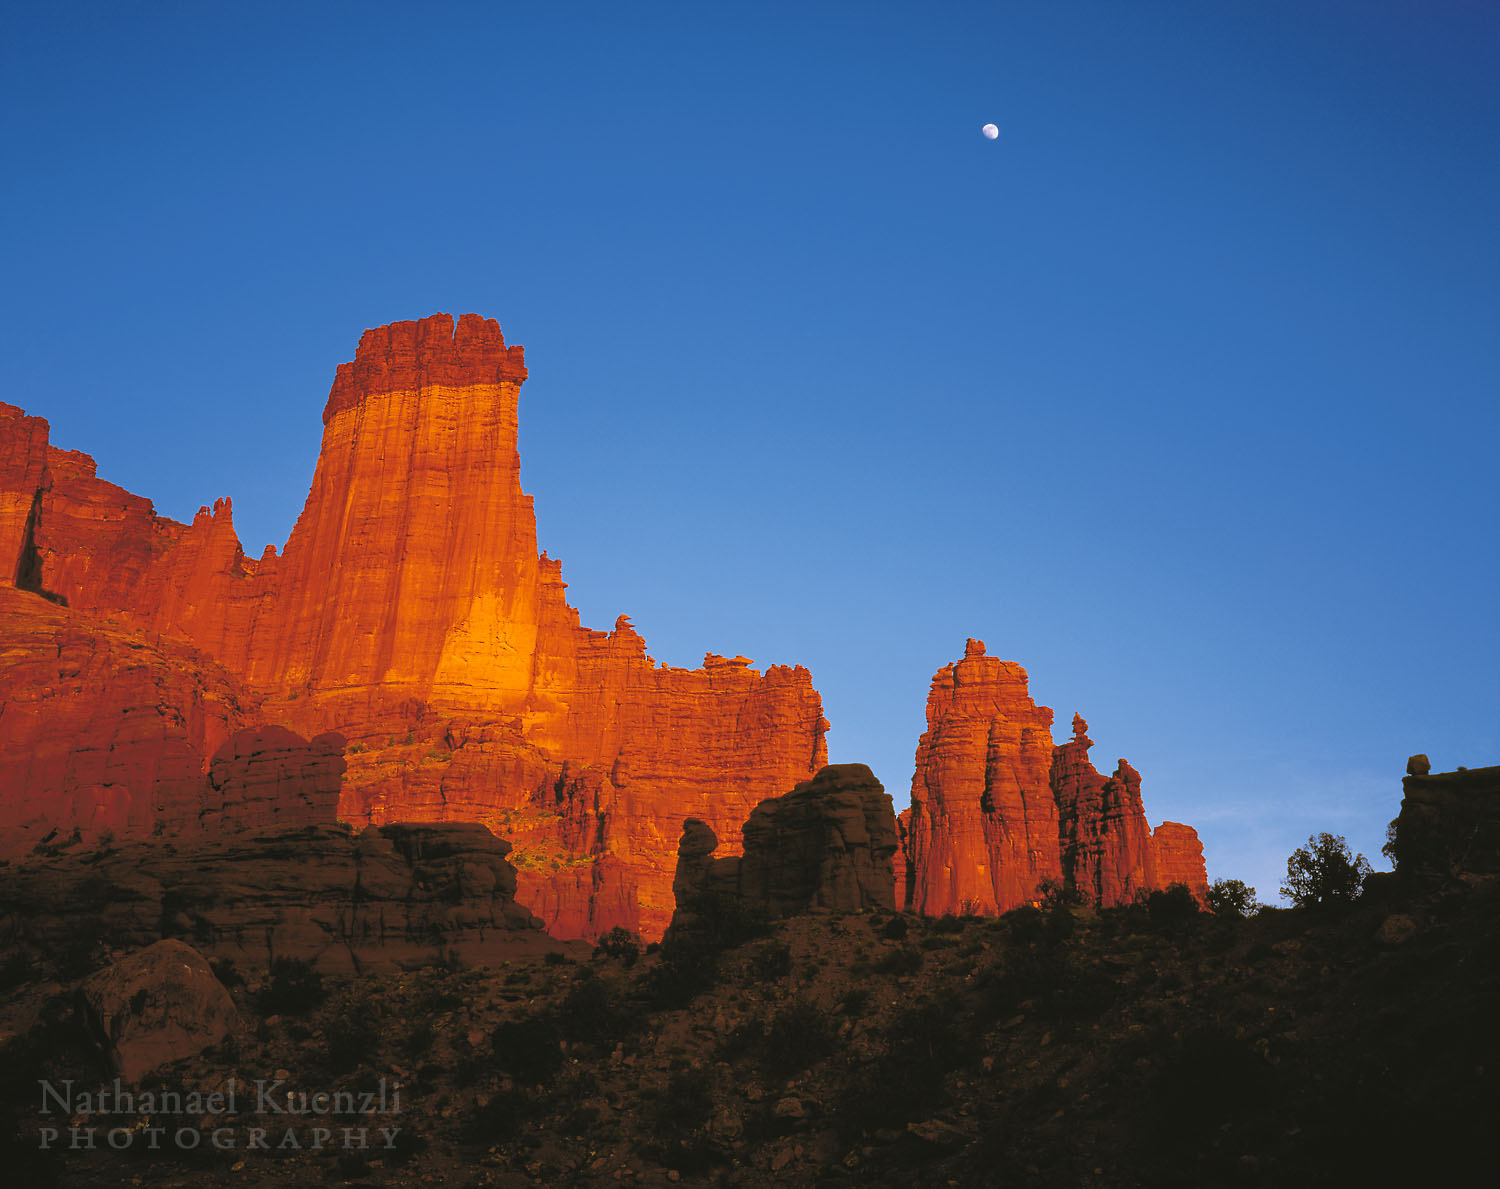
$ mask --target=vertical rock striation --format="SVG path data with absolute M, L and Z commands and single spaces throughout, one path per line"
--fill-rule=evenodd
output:
M 963 659 L 940 669 L 933 679 L 927 705 L 927 729 L 918 743 L 910 809 L 903 813 L 907 903 L 913 910 L 931 914 L 965 910 L 994 913 L 1031 899 L 1040 880 L 1060 875 L 1058 808 L 1048 784 L 1052 760 L 1051 709 L 1037 706 L 1029 695 L 1025 669 L 986 655 L 983 642 L 969 639 Z
M 532 499 L 521 490 L 517 433 L 519 391 L 527 375 L 521 348 L 507 345 L 494 320 L 438 315 L 365 332 L 354 360 L 339 367 L 323 413 L 323 442 L 306 504 L 282 553 L 247 559 L 236 537 L 228 498 L 201 509 L 190 526 L 156 516 L 149 502 L 97 478 L 91 458 L 48 445 L 46 422 L 0 405 L 0 578 L 67 604 L 71 611 L 193 643 L 262 701 L 257 721 L 313 735 L 336 730 L 352 743 L 339 814 L 351 822 L 378 824 L 410 818 L 480 821 L 515 840 L 523 894 L 536 897 L 551 927 L 566 935 L 593 935 L 620 923 L 657 935 L 669 920 L 676 823 L 693 815 L 728 833 L 762 799 L 814 774 L 827 760 L 821 702 L 804 667 L 756 670 L 747 659 L 708 655 L 699 670 L 658 665 L 624 615 L 608 633 L 586 629 L 566 600 L 559 562 L 538 551 Z
M 1072 740 L 1054 747 L 1051 736 L 1052 711 L 1031 701 L 1024 668 L 986 656 L 983 643 L 970 639 L 963 659 L 940 670 L 934 677 L 927 707 L 928 729 L 918 744 L 910 807 L 899 819 L 902 851 L 898 881 L 903 905 L 928 914 L 965 911 L 1000 912 L 1037 898 L 1042 881 L 1054 881 L 1096 905 L 1124 904 L 1142 892 L 1184 881 L 1202 899 L 1207 887 L 1200 843 L 1191 827 L 1165 822 L 1153 835 L 1144 816 L 1139 774 L 1123 758 L 1112 776 L 1105 778 L 1090 763 L 1086 721 L 1075 715 Z

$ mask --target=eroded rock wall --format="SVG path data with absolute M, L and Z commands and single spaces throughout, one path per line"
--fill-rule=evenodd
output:
M 1032 702 L 1024 668 L 987 656 L 982 642 L 970 639 L 963 659 L 935 674 L 928 702 L 928 729 L 918 745 L 910 808 L 900 816 L 901 854 L 897 861 L 903 905 L 924 913 L 999 912 L 1038 899 L 1043 881 L 1055 882 L 1095 905 L 1125 904 L 1139 894 L 1183 881 L 1202 899 L 1208 890 L 1201 845 L 1191 827 L 1166 822 L 1152 834 L 1143 809 L 1140 774 L 1123 758 L 1111 777 L 1102 776 L 1090 762 L 1086 721 L 1075 715 L 1073 739 L 1054 747 L 1051 736 L 1052 711 Z
M 190 526 L 156 516 L 150 502 L 99 479 L 88 456 L 51 447 L 43 420 L 0 406 L 0 572 L 76 612 L 194 644 L 253 692 L 262 705 L 253 725 L 282 726 L 309 737 L 338 731 L 351 745 L 339 812 L 361 825 L 410 818 L 479 821 L 508 831 L 522 848 L 522 878 L 560 932 L 599 933 L 619 923 L 657 936 L 669 918 L 676 824 L 691 814 L 729 833 L 764 798 L 811 776 L 827 759 L 821 701 L 801 666 L 756 670 L 747 659 L 708 655 L 698 670 L 658 665 L 624 615 L 609 632 L 586 629 L 566 600 L 559 562 L 538 551 L 532 501 L 520 486 L 516 420 L 525 360 L 492 319 L 440 315 L 366 331 L 353 362 L 340 366 L 323 412 L 323 442 L 307 501 L 283 552 L 247 559 L 236 537 L 228 498 L 201 509 Z M 54 786 L 27 785 L 32 806 L 55 794 Z

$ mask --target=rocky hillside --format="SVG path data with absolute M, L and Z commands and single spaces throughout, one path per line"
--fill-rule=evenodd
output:
M 68 1119 L 36 1110 L 37 1079 L 107 1090 L 116 1048 L 150 1022 L 152 997 L 105 1012 L 120 976 L 88 975 L 81 998 L 67 981 L 6 966 L 3 1098 L 10 1115 L 5 1163 L 32 1184 L 551 1185 L 558 1184 L 1252 1186 L 1475 1183 L 1489 1172 L 1488 1127 L 1500 1062 L 1500 893 L 1491 838 L 1500 771 L 1412 777 L 1395 839 L 1405 853 L 1397 875 L 1375 876 L 1345 909 L 1262 911 L 1250 918 L 1204 914 L 1186 889 L 1155 893 L 1130 906 L 1092 908 L 1059 896 L 988 919 L 816 905 L 861 903 L 871 844 L 855 770 L 792 803 L 783 829 L 842 843 L 785 870 L 784 887 L 805 887 L 811 911 L 780 917 L 756 910 L 759 884 L 688 882 L 695 924 L 645 952 L 623 934 L 599 944 L 557 943 L 492 964 L 330 977 L 293 962 L 266 971 L 219 962 L 217 990 L 175 958 L 161 978 L 198 1009 L 178 1012 L 181 1055 L 132 1086 L 155 1100 L 73 1099 Z M 257 1111 L 256 1082 L 315 1104 L 317 1094 L 371 1095 L 369 1147 L 348 1147 L 345 1116 Z M 66 1126 L 119 1128 L 123 1150 L 66 1151 Z M 205 1137 L 194 1152 L 144 1147 L 158 1126 Z M 188 1115 L 162 1092 L 203 1095 Z M 687 846 L 688 870 L 718 870 Z M 44 1128 L 63 1124 L 44 1153 Z

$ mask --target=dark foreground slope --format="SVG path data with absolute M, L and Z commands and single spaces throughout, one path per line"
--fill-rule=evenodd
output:
M 323 994 L 294 968 L 231 989 L 244 1022 L 220 1047 L 154 1074 L 144 1085 L 205 1090 L 266 1079 L 298 1091 L 401 1087 L 401 1110 L 351 1121 L 372 1126 L 367 1150 L 345 1146 L 335 1117 L 320 1151 L 309 1150 L 326 1118 L 255 1113 L 245 1090 L 236 1116 L 74 1116 L 74 1126 L 137 1127 L 131 1148 L 40 1153 L 37 1078 L 100 1085 L 107 1072 L 84 1040 L 67 986 L 24 982 L 5 993 L 12 1030 L 3 1052 L 7 1164 L 30 1184 L 143 1185 L 902 1184 L 1035 1186 L 1453 1184 L 1485 1168 L 1500 1036 L 1500 888 L 1492 877 L 1417 881 L 1383 878 L 1341 916 L 1271 910 L 1245 921 L 1202 916 L 1186 898 L 1162 893 L 1147 905 L 1096 911 L 1059 904 L 991 919 L 923 918 L 886 912 L 808 915 L 765 926 L 729 910 L 687 949 L 632 958 L 629 944 L 592 956 L 578 943 L 496 969 L 437 969 L 324 981 Z M 198 1151 L 146 1148 L 150 1126 L 202 1128 Z M 250 1126 L 265 1126 L 274 1145 L 291 1130 L 300 1148 L 245 1149 Z M 208 1128 L 227 1127 L 236 1147 L 215 1152 Z M 400 1127 L 387 1150 L 374 1127 Z

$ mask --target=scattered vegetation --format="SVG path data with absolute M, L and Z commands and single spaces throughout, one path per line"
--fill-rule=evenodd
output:
M 304 1015 L 321 1003 L 326 997 L 322 976 L 306 962 L 295 958 L 279 958 L 272 961 L 267 981 L 259 993 L 257 1007 L 263 1016 L 285 1015 L 296 1016 Z

